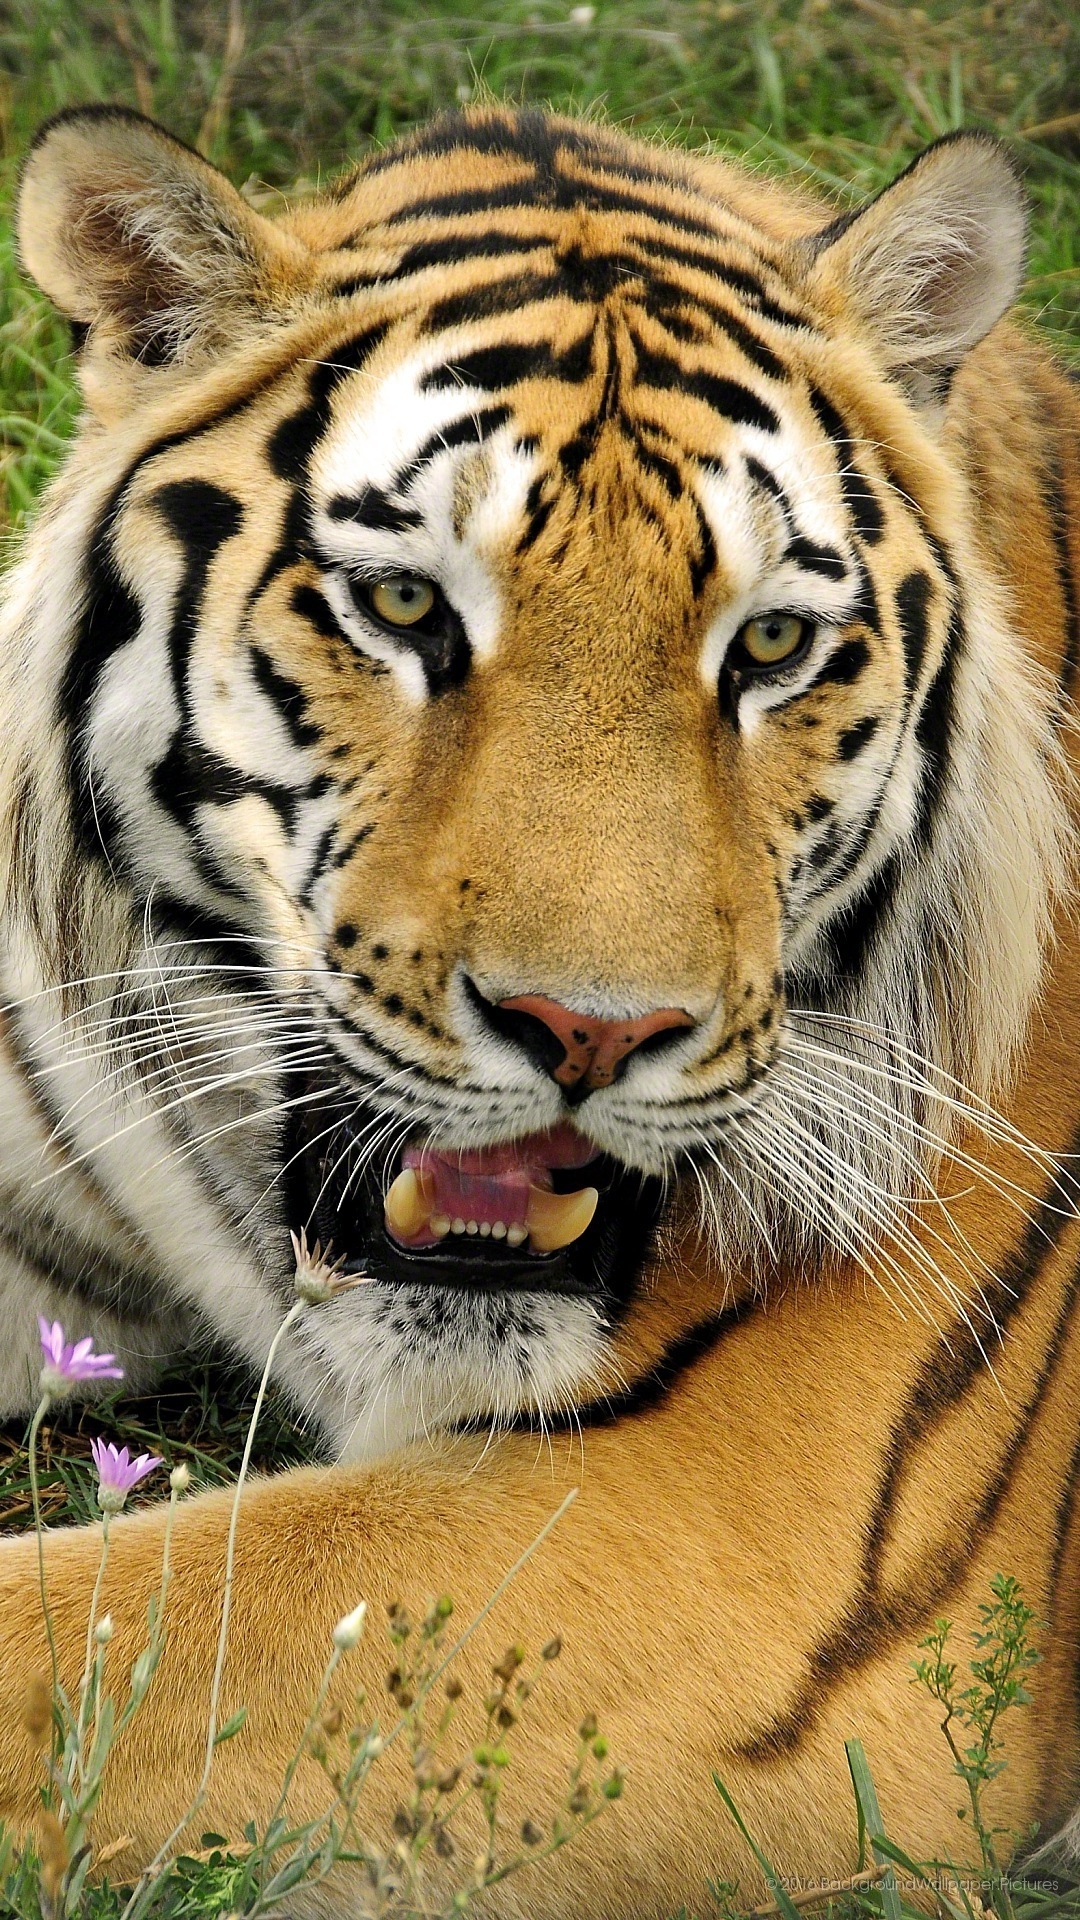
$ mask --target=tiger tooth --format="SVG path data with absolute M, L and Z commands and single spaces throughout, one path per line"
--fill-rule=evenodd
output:
M 572 1243 L 584 1233 L 592 1221 L 598 1201 L 598 1190 L 591 1186 L 570 1194 L 558 1194 L 530 1185 L 525 1221 L 533 1249 L 543 1253 L 555 1251 Z
M 417 1169 L 409 1168 L 399 1173 L 384 1197 L 384 1215 L 387 1226 L 399 1240 L 412 1241 L 428 1224 L 433 1213 L 435 1188 L 433 1178 Z

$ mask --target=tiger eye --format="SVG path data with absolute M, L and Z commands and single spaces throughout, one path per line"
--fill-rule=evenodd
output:
M 807 622 L 797 614 L 775 613 L 755 617 L 744 624 L 737 637 L 752 661 L 763 667 L 771 667 L 781 664 L 797 652 L 802 645 L 807 631 Z
M 406 627 L 415 625 L 432 611 L 435 605 L 436 593 L 432 583 L 424 579 L 406 575 L 389 577 L 374 584 L 370 590 L 371 606 L 380 619 L 388 625 Z

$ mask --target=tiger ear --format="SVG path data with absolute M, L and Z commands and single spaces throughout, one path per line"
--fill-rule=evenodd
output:
M 17 235 L 20 264 L 61 311 L 98 344 L 145 367 L 197 365 L 286 307 L 306 280 L 307 248 L 252 210 L 219 171 L 152 122 L 118 107 L 80 109 L 59 115 L 41 130 L 24 166 L 18 198 Z
M 1004 147 L 990 136 L 958 133 L 935 142 L 867 206 L 841 218 L 811 240 L 812 278 L 831 304 L 857 309 L 892 372 L 917 405 L 932 405 L 944 396 L 950 375 L 1015 300 L 1025 267 L 1028 218 L 1027 199 L 1016 168 Z

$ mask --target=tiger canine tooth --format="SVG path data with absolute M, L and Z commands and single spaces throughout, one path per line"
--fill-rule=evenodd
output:
M 398 1239 L 407 1241 L 412 1239 L 427 1226 L 434 1209 L 435 1184 L 430 1176 L 416 1169 L 404 1169 L 396 1178 L 386 1193 L 384 1201 L 384 1214 L 387 1225 Z
M 533 1248 L 540 1252 L 551 1252 L 571 1244 L 584 1233 L 592 1221 L 598 1201 L 598 1190 L 591 1186 L 570 1194 L 558 1194 L 531 1185 L 525 1220 Z

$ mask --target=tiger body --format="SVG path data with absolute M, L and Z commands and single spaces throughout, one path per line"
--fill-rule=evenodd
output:
M 289 1230 L 337 1225 L 365 1283 L 305 1310 L 279 1354 L 278 1381 L 346 1465 L 283 1476 L 244 1495 L 224 1711 L 249 1707 L 244 1737 L 220 1749 L 202 1822 L 231 1834 L 272 1804 L 334 1622 L 350 1605 L 449 1590 L 468 1616 L 574 1483 L 579 1498 L 460 1657 L 480 1675 L 508 1635 L 567 1635 L 507 1798 L 522 1816 L 560 1777 L 568 1725 L 595 1709 L 629 1780 L 627 1805 L 493 1912 L 657 1917 L 700 1900 L 704 1873 L 751 1876 L 719 1823 L 713 1769 L 782 1870 L 815 1879 L 852 1870 L 844 1737 L 864 1738 L 888 1826 L 916 1856 L 956 1852 L 955 1793 L 936 1708 L 909 1680 L 912 1646 L 942 1613 L 967 1630 L 998 1569 L 1017 1576 L 1048 1631 L 1033 1706 L 1016 1715 L 993 1812 L 1014 1831 L 1067 1824 L 1080 1793 L 1077 1234 L 1068 1156 L 1078 1148 L 1068 715 L 1077 660 L 1079 396 L 1047 351 L 1003 314 L 1022 264 L 1022 212 L 1010 169 L 991 142 L 944 142 L 854 220 L 723 162 L 664 154 L 600 129 L 494 109 L 446 122 L 375 158 L 329 195 L 270 224 L 159 132 L 117 114 L 60 119 L 27 165 L 22 252 L 47 291 L 84 326 L 88 421 L 8 584 L 2 815 L 6 823 L 3 1401 L 10 1414 L 34 1401 L 37 1310 L 94 1332 L 135 1378 L 210 1330 L 258 1367 L 293 1294 Z M 206 1494 L 177 1515 L 169 1645 L 156 1696 L 114 1755 L 97 1832 L 152 1855 L 199 1771 L 229 1501 Z M 575 1256 L 558 1248 L 541 1274 L 488 1235 L 467 1285 L 429 1224 L 385 1238 L 377 1200 L 400 1165 L 410 1197 L 548 1168 L 554 1193 L 573 1187 L 573 1135 L 613 1169 Z M 161 1518 L 150 1513 L 114 1527 L 107 1596 L 120 1644 L 138 1644 L 160 1560 Z M 30 1542 L 0 1556 L 0 1680 L 12 1718 L 35 1653 Z M 82 1531 L 49 1539 L 47 1560 L 61 1649 L 78 1663 L 96 1541 Z M 16 1741 L 0 1758 L 0 1818 L 29 1819 L 40 1762 Z M 371 1786 L 372 1824 L 401 1797 L 392 1755 Z M 372 1641 L 350 1669 L 377 1691 L 383 1656 Z M 296 1809 L 321 1805 L 315 1768 L 296 1777 Z M 376 617 L 389 580 L 401 622 Z

